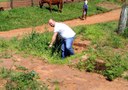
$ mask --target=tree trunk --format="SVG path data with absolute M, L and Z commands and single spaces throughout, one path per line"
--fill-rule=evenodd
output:
M 124 4 L 122 8 L 122 9 L 119 22 L 117 33 L 119 34 L 124 33 L 125 28 L 127 28 L 128 26 L 128 5 L 126 4 Z

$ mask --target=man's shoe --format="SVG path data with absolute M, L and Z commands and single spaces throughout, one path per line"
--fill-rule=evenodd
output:
M 84 20 L 84 18 L 80 17 L 78 17 L 82 20 Z

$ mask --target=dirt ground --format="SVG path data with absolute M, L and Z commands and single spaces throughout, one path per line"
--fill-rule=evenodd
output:
M 86 25 L 99 23 L 106 22 L 110 21 L 119 20 L 121 9 L 115 9 L 117 10 L 113 10 L 109 12 L 105 13 L 92 16 L 87 17 L 87 19 L 85 20 L 76 19 L 63 22 L 70 26 L 72 27 L 80 25 Z M 23 28 L 11 30 L 10 31 L 0 32 L 0 37 L 6 38 L 19 37 L 20 37 L 24 34 L 29 33 L 34 29 L 32 28 L 34 27 L 29 27 L 31 28 Z M 46 30 L 52 31 L 53 29 L 53 28 L 46 24 L 43 25 L 35 27 L 34 30 L 36 30 L 38 32 L 42 33 Z
M 41 59 L 36 57 L 31 56 L 27 57 L 26 58 L 20 55 L 16 54 L 12 52 L 12 54 L 11 52 L 12 57 L 7 59 L 3 58 L 1 58 L 0 67 L 5 67 L 9 69 L 11 68 L 13 70 L 17 70 L 17 66 L 20 66 L 25 67 L 31 71 L 32 70 L 36 71 L 39 75 L 40 79 L 48 85 L 50 90 L 55 90 L 56 85 L 56 81 L 57 82 L 60 89 L 61 90 L 128 90 L 128 81 L 124 80 L 120 78 L 115 79 L 114 81 L 110 81 L 106 80 L 104 76 L 95 73 L 91 73 L 83 71 L 80 71 L 74 68 L 70 67 L 67 65 L 57 65 L 49 64 L 45 62 Z M 0 81 L 0 90 L 2 87 L 6 82 L 7 81 L 1 80 Z
M 128 81 L 118 78 L 113 81 L 108 81 L 101 75 L 94 73 L 89 73 L 84 71 L 80 71 L 74 68 L 72 68 L 67 65 L 55 65 L 49 64 L 45 62 L 41 59 L 36 57 L 31 56 L 27 57 L 26 58 L 21 55 L 16 54 L 13 52 L 11 52 L 12 57 L 7 59 L 3 58 L 0 58 L 0 67 L 12 68 L 12 69 L 16 70 L 16 66 L 23 66 L 29 69 L 29 70 L 33 70 L 36 71 L 39 75 L 40 76 L 40 80 L 44 81 L 49 87 L 50 90 L 54 90 L 56 85 L 55 86 L 55 82 L 58 82 L 58 87 L 59 85 L 60 90 L 128 90 Z M 63 22 L 65 23 L 72 27 L 80 25 L 85 25 L 98 23 L 111 21 L 115 20 L 119 20 L 120 13 L 121 9 L 117 9 L 106 13 L 87 17 L 87 19 L 82 21 L 80 19 L 76 19 Z M 31 26 L 30 28 L 25 28 L 17 29 L 9 31 L 4 32 L 0 32 L 0 37 L 10 39 L 8 38 L 16 37 L 20 37 L 26 33 L 30 33 L 32 30 Z M 88 41 L 83 41 L 79 39 L 76 39 L 74 43 L 75 51 L 76 52 L 78 53 L 85 49 L 87 48 L 81 46 L 87 46 L 91 43 Z M 43 33 L 46 28 L 50 31 L 54 30 L 53 29 L 47 25 L 43 25 L 35 27 L 35 30 L 38 32 Z M 6 82 L 7 81 L 1 80 L 0 81 L 0 90 L 2 87 Z

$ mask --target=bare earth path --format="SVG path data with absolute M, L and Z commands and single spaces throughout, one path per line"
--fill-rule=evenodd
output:
M 35 71 L 39 74 L 40 78 L 44 82 L 48 85 L 49 85 L 49 90 L 55 90 L 56 84 L 57 82 L 60 89 L 61 90 L 128 90 L 128 81 L 124 80 L 120 78 L 116 79 L 113 81 L 108 81 L 101 75 L 94 73 L 89 73 L 84 71 L 80 71 L 76 69 L 70 67 L 66 65 L 54 65 L 46 63 L 40 59 L 38 58 L 32 57 L 32 56 L 24 58 L 23 56 L 15 54 L 11 53 L 12 54 L 13 54 L 12 57 L 7 59 L 1 58 L 0 67 L 4 67 L 8 68 L 12 67 L 13 70 L 17 70 L 16 67 L 16 66 L 20 66 L 25 67 L 30 70 L 34 70 Z M 5 82 L 0 80 L 0 86 L 0 90 L 4 90 L 2 89 L 1 88 L 4 84 Z
M 66 21 L 65 22 L 65 23 L 72 27 L 80 25 L 94 24 L 97 23 L 106 22 L 115 20 L 119 20 L 120 13 L 121 9 L 117 9 L 103 14 L 100 14 L 88 17 L 87 19 L 82 21 L 83 20 L 77 19 Z M 0 32 L 0 37 L 10 38 L 13 37 L 17 36 L 18 37 L 26 33 L 27 33 L 31 32 L 33 28 L 20 28 L 22 29 L 17 29 L 4 32 Z M 33 29 L 36 30 L 38 32 L 44 32 L 46 29 L 50 31 L 50 30 L 54 29 L 50 27 L 46 24 L 47 25 L 38 26 Z
M 76 69 L 74 69 L 66 65 L 53 65 L 46 63 L 45 63 L 41 60 L 39 58 L 31 57 L 24 58 L 23 56 L 14 54 L 11 51 L 12 57 L 8 59 L 0 58 L 3 61 L 1 62 L 0 63 L 0 67 L 5 67 L 10 68 L 14 63 L 13 69 L 16 69 L 16 66 L 23 66 L 29 69 L 30 70 L 35 70 L 39 75 L 41 80 L 42 80 L 47 84 L 49 85 L 50 90 L 55 90 L 56 85 L 54 84 L 57 82 L 60 89 L 61 90 L 128 90 L 128 81 L 126 81 L 122 79 L 119 78 L 114 80 L 115 81 L 108 81 L 101 75 L 94 73 L 88 73 L 84 71 L 80 71 Z M 119 19 L 120 11 L 122 10 L 118 9 L 106 13 L 88 17 L 87 20 L 83 21 L 82 21 L 78 19 L 67 21 L 64 22 L 72 27 L 79 25 L 93 24 L 97 23 L 110 21 L 117 20 Z M 13 30 L 5 32 L 0 32 L 0 37 L 10 38 L 16 36 L 20 36 L 24 34 L 24 33 L 28 33 L 32 31 L 32 28 L 22 28 L 24 29 Z M 43 31 L 47 28 L 50 31 L 53 29 L 48 26 L 49 25 L 44 25 L 34 28 L 39 32 L 45 32 Z M 0 87 L 2 86 L 4 82 L 2 84 L 0 81 Z M 15 62 L 15 63 L 12 62 L 16 61 Z

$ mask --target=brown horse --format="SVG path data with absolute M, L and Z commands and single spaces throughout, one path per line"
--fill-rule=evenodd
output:
M 51 12 L 52 10 L 52 5 L 57 5 L 58 7 L 58 11 L 62 12 L 63 4 L 63 0 L 40 0 L 39 3 L 40 8 L 42 8 L 43 4 L 46 3 L 49 5 L 50 9 Z

